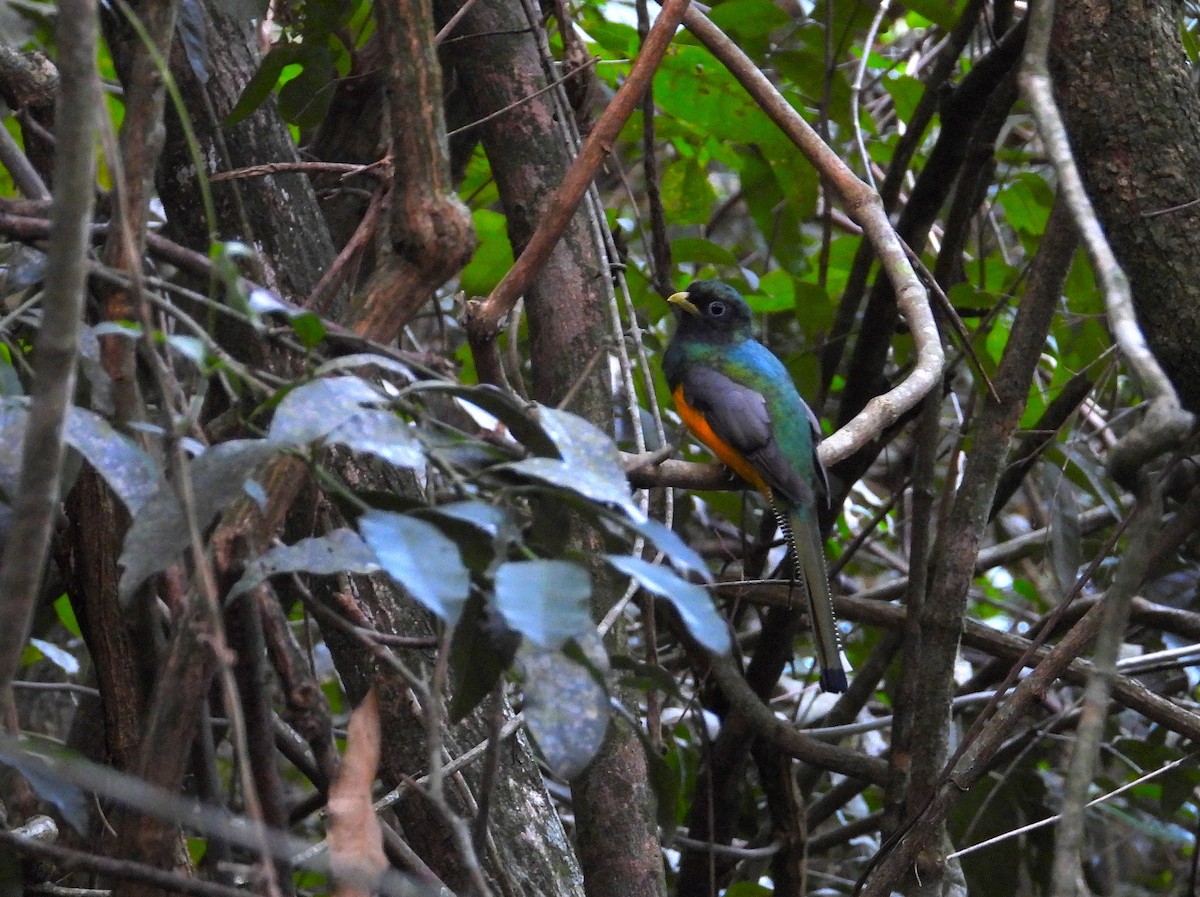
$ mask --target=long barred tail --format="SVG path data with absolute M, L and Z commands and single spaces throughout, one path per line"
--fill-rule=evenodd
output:
M 791 550 L 794 561 L 794 577 L 802 582 L 808 601 L 820 674 L 820 685 L 825 692 L 842 693 L 848 688 L 847 672 L 851 669 L 843 652 L 832 601 L 824 555 L 824 549 L 815 520 L 809 520 L 809 509 L 791 507 L 785 512 L 773 498 L 772 505 Z

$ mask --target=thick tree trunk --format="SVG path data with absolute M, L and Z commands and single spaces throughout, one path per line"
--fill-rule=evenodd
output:
M 548 83 L 538 44 L 545 37 L 529 31 L 529 19 L 517 3 L 483 0 L 472 6 L 451 35 L 459 49 L 455 55 L 456 83 L 477 119 L 513 106 L 513 110 L 488 121 L 477 129 L 488 155 L 507 216 L 509 237 L 517 254 L 525 247 L 551 194 L 561 182 L 571 159 L 563 118 L 571 112 L 549 94 L 538 95 Z M 570 409 L 611 433 L 612 402 L 607 385 L 607 363 L 589 364 L 610 337 L 605 280 L 608 276 L 585 210 L 578 211 L 524 300 L 529 328 L 533 398 L 552 405 L 574 390 Z M 623 725 L 613 725 L 596 760 L 572 783 L 579 855 L 589 897 L 656 897 L 666 890 L 644 753 L 634 734 Z M 573 525 L 573 540 L 582 548 L 596 550 L 595 534 Z M 603 614 L 616 595 L 611 587 L 597 590 L 595 612 Z M 443 18 L 454 12 L 452 4 L 442 4 Z
M 1051 65 L 1058 100 L 1086 187 L 1116 255 L 1130 279 L 1136 311 L 1148 343 L 1174 383 L 1184 404 L 1196 412 L 1200 407 L 1200 258 L 1194 248 L 1200 244 L 1200 207 L 1185 205 L 1198 199 L 1194 174 L 1200 169 L 1200 102 L 1178 34 L 1178 6 L 1168 0 L 1060 0 L 1053 35 Z

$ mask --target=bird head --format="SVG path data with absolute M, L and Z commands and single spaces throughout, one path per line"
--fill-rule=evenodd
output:
M 719 281 L 696 281 L 685 290 L 671 295 L 667 300 L 676 308 L 678 323 L 678 333 L 683 336 L 697 337 L 720 342 L 731 342 L 751 337 L 752 315 L 746 300 L 732 287 Z

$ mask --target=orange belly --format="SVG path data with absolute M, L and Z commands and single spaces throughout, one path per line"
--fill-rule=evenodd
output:
M 682 384 L 673 391 L 673 398 L 679 415 L 691 433 L 702 443 L 714 453 L 719 460 L 766 496 L 771 496 L 768 484 L 747 459 L 715 433 L 702 413 L 691 406 L 685 401 Z

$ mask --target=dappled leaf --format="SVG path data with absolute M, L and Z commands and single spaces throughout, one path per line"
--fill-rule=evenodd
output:
M 43 657 L 58 667 L 65 673 L 69 675 L 77 675 L 81 669 L 78 659 L 68 651 L 51 642 L 31 636 L 29 643 L 40 652 Z
M 1076 500 L 1074 486 L 1056 465 L 1043 461 L 1042 468 L 1042 480 L 1050 512 L 1048 558 L 1060 595 L 1067 595 L 1074 587 L 1083 559 L 1082 539 L 1079 522 L 1080 509 Z
M 684 572 L 690 571 L 698 574 L 707 581 L 712 581 L 713 577 L 704 560 L 697 552 L 685 543 L 681 537 L 670 528 L 655 520 L 648 518 L 643 520 L 627 521 L 627 525 L 661 551 L 676 568 Z
M 209 79 L 208 65 L 209 61 L 206 26 L 206 15 L 200 0 L 180 0 L 176 22 L 182 48 L 192 71 L 201 84 L 207 83 Z
M 730 650 L 731 644 L 726 623 L 716 610 L 711 597 L 705 589 L 680 578 L 664 566 L 656 565 L 632 556 L 611 554 L 606 556 L 609 563 L 622 573 L 634 579 L 646 590 L 670 602 L 675 608 L 693 636 L 707 648 L 715 653 L 722 654 Z
M 81 454 L 93 466 L 131 513 L 135 514 L 160 487 L 163 481 L 155 463 L 144 451 L 97 414 L 78 407 L 69 409 L 64 437 L 67 443 Z M 23 398 L 0 401 L 0 488 L 10 497 L 15 495 L 19 477 L 28 410 Z
M 525 642 L 518 655 L 523 681 L 524 703 L 523 712 L 529 730 L 552 772 L 569 781 L 583 771 L 599 749 L 608 726 L 609 702 L 607 693 L 587 667 L 557 651 L 539 649 Z M 590 662 L 599 669 L 606 669 L 607 661 L 600 638 L 594 632 L 578 641 Z
M 589 610 L 591 580 L 588 572 L 577 564 L 556 560 L 530 560 L 509 562 L 501 565 L 495 573 L 495 601 L 498 609 L 509 626 L 541 648 L 559 649 L 568 639 L 580 637 L 593 628 Z
M 470 577 L 457 546 L 434 525 L 412 516 L 384 511 L 371 510 L 361 515 L 357 522 L 360 533 L 374 552 L 383 570 L 424 606 L 449 624 L 454 625 L 458 620 L 470 590 Z
M 619 508 L 635 521 L 643 521 L 646 516 L 632 499 L 619 452 L 614 442 L 601 430 L 577 415 L 539 405 L 536 418 L 555 446 L 561 458 L 529 458 L 508 464 L 507 468 L 562 489 L 567 489 L 595 501 Z
M 425 459 L 424 453 L 409 424 L 389 410 L 362 410 L 347 419 L 326 435 L 325 442 L 342 445 L 353 451 L 375 456 L 397 467 L 419 469 L 424 467 Z
M 456 542 L 468 566 L 474 570 L 482 570 L 488 567 L 496 556 L 505 552 L 507 546 L 520 540 L 521 534 L 517 525 L 504 509 L 478 501 L 462 501 L 424 508 L 414 513 L 435 522 L 446 536 Z
M 124 567 L 119 587 L 121 597 L 124 602 L 146 578 L 167 568 L 190 543 L 189 522 L 181 506 L 173 485 L 164 481 L 134 517 L 126 537 L 119 563 Z M 207 528 L 218 514 L 245 493 L 243 484 L 256 467 L 279 452 L 279 446 L 265 440 L 235 440 L 212 447 L 188 464 L 195 504 L 195 524 L 202 530 Z
M 22 460 L 21 456 L 27 415 L 26 404 L 22 399 L 5 399 L 0 402 L 0 489 L 10 500 L 16 497 Z
M 84 456 L 127 507 L 131 514 L 135 514 L 164 483 L 154 460 L 127 437 L 119 433 L 100 416 L 75 406 L 69 413 L 66 432 L 67 442 Z
M 411 381 L 415 378 L 412 369 L 402 362 L 388 356 L 363 352 L 340 356 L 323 363 L 314 370 L 314 377 L 322 377 L 331 374 L 366 367 L 373 367 L 385 372 L 395 374 L 407 381 Z
M 322 536 L 303 539 L 293 545 L 273 547 L 249 563 L 242 577 L 229 592 L 228 601 L 254 588 L 269 577 L 282 573 L 302 572 L 319 575 L 330 575 L 343 572 L 355 574 L 369 574 L 379 570 L 380 566 L 372 550 L 354 530 L 340 528 Z
M 90 388 L 89 395 L 89 406 L 102 414 L 111 415 L 114 409 L 112 397 L 112 381 L 102 363 L 99 339 L 93 329 L 85 325 L 81 327 L 79 342 L 79 368 Z
M 278 443 L 298 446 L 321 440 L 351 418 L 360 413 L 365 405 L 383 402 L 383 397 L 365 381 L 355 376 L 322 377 L 297 387 L 286 394 L 277 407 L 269 431 L 269 438 Z
M 513 523 L 505 509 L 484 502 L 467 500 L 439 505 L 433 509 L 436 513 L 465 522 L 494 539 L 515 538 L 517 534 Z
M 465 386 L 460 384 L 443 381 L 421 381 L 407 388 L 403 393 L 419 396 L 425 393 L 437 393 L 449 395 L 474 405 L 506 426 L 513 437 L 531 451 L 538 455 L 557 456 L 557 451 L 554 442 L 532 416 L 528 406 L 510 394 L 490 385 Z

